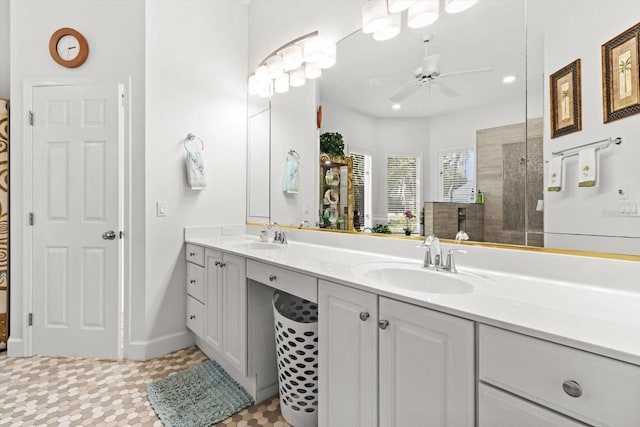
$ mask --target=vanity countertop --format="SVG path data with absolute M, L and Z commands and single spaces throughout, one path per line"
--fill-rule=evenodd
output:
M 461 258 L 457 261 L 460 277 L 474 282 L 474 292 L 462 294 L 445 294 L 408 290 L 382 284 L 362 274 L 370 267 L 402 264 L 412 268 L 420 265 L 420 260 L 308 243 L 291 242 L 287 245 L 261 247 L 257 236 L 188 237 L 185 242 L 220 250 L 339 283 L 392 298 L 465 318 L 563 344 L 635 364 L 640 365 L 640 291 L 584 285 L 575 282 L 465 266 Z M 447 272 L 433 272 L 433 275 L 453 275 Z

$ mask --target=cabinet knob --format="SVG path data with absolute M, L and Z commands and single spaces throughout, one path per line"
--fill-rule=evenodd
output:
M 370 316 L 371 315 L 367 312 L 360 312 L 359 316 L 362 321 L 367 321 Z
M 575 381 L 571 380 L 567 380 L 563 382 L 562 387 L 566 394 L 572 397 L 576 398 L 581 396 L 582 394 L 582 389 L 580 385 L 580 384 Z
M 389 324 L 389 321 L 387 320 L 379 320 L 378 323 L 378 327 L 383 330 L 387 328 Z
M 190 252 L 189 255 L 191 257 L 195 256 L 197 254 L 193 252 Z
M 217 259 L 214 263 L 215 266 L 219 266 L 220 265 L 220 261 L 217 261 Z
M 188 282 L 191 284 L 195 284 L 196 282 L 196 280 L 194 279 L 192 279 Z
M 190 319 L 193 320 L 197 317 L 194 315 L 190 315 Z
M 273 282 L 276 281 L 277 277 L 277 276 L 272 274 L 272 275 L 269 276 L 269 281 Z

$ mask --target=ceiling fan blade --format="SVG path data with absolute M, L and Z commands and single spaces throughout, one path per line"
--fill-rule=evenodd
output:
M 438 80 L 437 81 L 433 81 L 431 84 L 438 87 L 444 94 L 450 97 L 456 97 L 460 95 L 460 93 L 456 90 L 450 86 Z
M 475 69 L 452 72 L 442 74 L 438 77 L 444 77 L 448 76 L 465 74 L 476 73 L 493 71 L 493 69 L 491 68 L 484 68 L 480 69 Z
M 411 84 L 406 86 L 397 93 L 391 97 L 390 96 L 390 101 L 396 103 L 403 101 L 406 98 L 418 90 L 421 87 L 418 85 L 411 85 Z
M 440 58 L 440 54 L 428 55 L 430 56 L 425 57 L 422 66 L 422 74 L 429 75 L 433 73 L 438 71 L 438 67 Z

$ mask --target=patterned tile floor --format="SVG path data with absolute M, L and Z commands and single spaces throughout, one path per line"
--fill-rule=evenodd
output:
M 94 426 L 98 427 L 117 426 L 163 426 L 147 400 L 146 385 L 151 381 L 199 364 L 207 358 L 198 348 L 192 347 L 145 362 L 125 361 L 109 361 L 93 359 L 40 356 L 29 358 L 8 358 L 5 353 L 0 353 L 0 426 Z M 246 409 L 219 423 L 214 427 L 240 427 L 249 426 L 290 427 L 280 415 L 278 396 L 272 399 Z

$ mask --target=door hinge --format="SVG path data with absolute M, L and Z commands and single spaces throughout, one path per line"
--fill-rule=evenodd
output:
M 30 226 L 33 226 L 34 224 L 34 214 L 33 212 L 29 212 L 28 217 L 28 221 Z
M 123 239 L 124 237 L 124 231 L 119 231 L 119 239 Z
M 29 313 L 28 316 L 28 326 L 32 326 L 33 324 L 33 313 Z
M 29 111 L 28 114 L 28 121 L 30 126 L 33 126 L 34 124 L 34 116 L 32 111 Z

